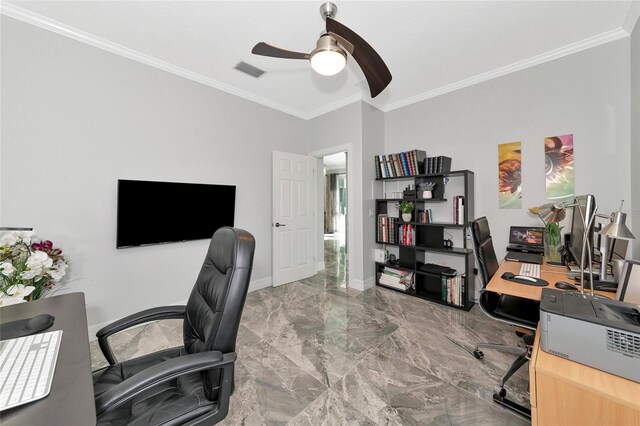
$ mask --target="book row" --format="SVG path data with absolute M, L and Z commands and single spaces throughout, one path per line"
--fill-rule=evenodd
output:
M 426 172 L 428 174 L 436 174 L 447 173 L 451 171 L 451 163 L 452 159 L 450 157 L 442 156 L 436 157 L 427 157 Z
M 416 210 L 416 214 L 415 221 L 421 223 L 432 223 L 433 221 L 433 217 L 431 208 L 426 210 Z
M 378 217 L 378 230 L 377 241 L 384 243 L 400 244 L 408 246 L 415 246 L 415 226 L 411 224 L 401 223 L 400 219 L 395 217 L 390 217 L 385 214 L 380 214 Z
M 451 304 L 458 306 L 464 306 L 465 288 L 465 274 L 449 278 L 443 275 L 441 279 L 442 279 L 442 301 Z
M 375 157 L 375 162 L 376 178 L 384 178 L 410 176 L 418 175 L 424 173 L 424 164 L 426 157 L 426 151 L 415 150 L 400 153 L 377 155 Z
M 465 219 L 464 221 L 465 213 L 465 196 L 455 196 L 453 200 L 453 224 L 465 224 Z
M 402 270 L 400 270 L 388 267 L 384 267 L 378 278 L 378 282 L 380 283 L 399 290 L 405 291 L 409 289 L 413 286 L 414 274 L 415 273 Z

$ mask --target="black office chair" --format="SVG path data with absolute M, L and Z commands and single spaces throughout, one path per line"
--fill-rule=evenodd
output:
M 100 347 L 110 365 L 93 373 L 96 410 L 99 424 L 117 425 L 122 424 L 168 425 L 187 424 L 215 424 L 226 417 L 233 388 L 236 337 L 248 289 L 252 267 L 255 244 L 253 236 L 244 230 L 225 227 L 216 231 L 211 240 L 207 254 L 186 306 L 168 306 L 150 309 L 128 316 L 101 329 L 97 334 Z M 135 325 L 158 320 L 184 318 L 183 333 L 184 346 L 165 350 L 120 363 L 116 360 L 107 340 L 109 336 Z
M 488 316 L 499 321 L 512 325 L 520 326 L 533 332 L 522 336 L 525 344 L 529 346 L 533 345 L 536 330 L 539 319 L 539 302 L 527 299 L 487 291 L 486 286 L 498 269 L 499 265 L 494 249 L 487 218 L 481 217 L 472 222 L 471 231 L 475 253 L 484 286 L 479 295 L 479 305 L 482 311 Z M 500 378 L 500 391 L 494 395 L 494 401 L 530 417 L 530 410 L 506 399 L 505 383 L 512 375 L 528 361 L 526 348 L 510 346 L 500 344 L 482 343 L 477 345 L 473 353 L 477 359 L 482 359 L 484 355 L 481 349 L 493 349 L 518 355 L 518 357 Z

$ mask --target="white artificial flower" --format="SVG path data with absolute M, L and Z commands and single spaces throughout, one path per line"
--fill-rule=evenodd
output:
M 30 280 L 35 278 L 43 274 L 43 269 L 41 268 L 37 268 L 39 269 L 31 269 L 23 271 L 20 275 L 20 278 L 26 280 Z
M 12 305 L 26 302 L 26 300 L 21 297 L 12 297 L 5 294 L 1 294 L 3 295 L 0 295 L 0 307 L 8 306 Z
M 15 245 L 18 241 L 19 239 L 16 232 L 9 232 L 0 236 L 0 245 L 9 247 Z
M 30 269 L 40 269 L 49 268 L 53 265 L 53 261 L 48 255 L 48 254 L 42 251 L 36 251 L 30 255 L 26 262 L 26 266 Z
M 20 297 L 24 298 L 28 296 L 35 290 L 35 286 L 25 286 L 21 284 L 17 284 L 8 288 L 6 291 L 7 294 L 13 297 Z
M 4 262 L 0 264 L 0 272 L 3 275 L 8 277 L 12 275 L 15 271 L 15 269 L 11 262 Z
M 66 270 L 66 264 L 63 263 L 65 262 L 61 262 L 62 264 L 57 265 L 53 268 L 48 270 L 48 273 L 55 282 L 58 282 L 66 273 L 65 268 Z
M 11 231 L 3 234 L 0 238 L 0 246 L 12 246 L 21 240 L 28 245 L 32 242 L 31 241 L 34 236 L 34 231 Z

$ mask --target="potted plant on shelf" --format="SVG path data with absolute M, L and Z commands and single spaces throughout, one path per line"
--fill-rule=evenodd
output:
M 434 182 L 422 182 L 418 184 L 418 188 L 422 191 L 422 198 L 425 199 L 431 199 L 433 196 L 432 192 L 436 185 L 436 183 Z
M 407 222 L 411 221 L 412 216 L 412 212 L 414 208 L 414 203 L 412 202 L 403 200 L 399 203 L 398 208 L 402 215 L 402 217 L 403 221 Z

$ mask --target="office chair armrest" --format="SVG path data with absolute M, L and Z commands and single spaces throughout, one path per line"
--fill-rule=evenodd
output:
M 95 399 L 96 411 L 97 415 L 114 409 L 150 388 L 166 381 L 174 379 L 182 375 L 209 369 L 222 369 L 222 385 L 220 386 L 219 401 L 220 407 L 224 402 L 228 407 L 228 402 L 231 392 L 231 385 L 233 376 L 232 371 L 233 365 L 237 357 L 236 353 L 223 354 L 218 351 L 209 351 L 182 356 L 170 359 L 150 367 L 116 385 Z
M 186 306 L 182 305 L 166 306 L 153 308 L 129 315 L 106 326 L 99 330 L 96 334 L 101 349 L 106 359 L 110 365 L 114 365 L 117 361 L 107 340 L 109 336 L 129 328 L 133 326 L 153 321 L 168 319 L 183 319 L 185 314 Z

